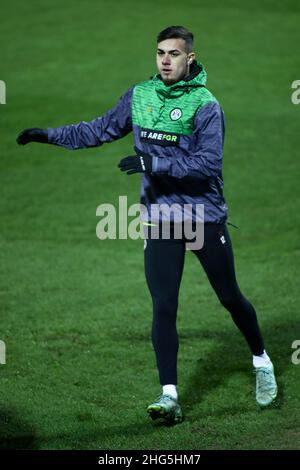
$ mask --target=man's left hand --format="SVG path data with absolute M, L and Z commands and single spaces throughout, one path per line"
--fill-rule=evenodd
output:
M 136 150 L 137 155 L 133 156 L 129 156 L 124 158 L 119 162 L 118 166 L 121 171 L 126 171 L 127 175 L 129 175 L 140 172 L 141 173 L 148 172 L 152 172 L 152 157 L 149 155 L 141 151 L 135 147 L 135 152 Z

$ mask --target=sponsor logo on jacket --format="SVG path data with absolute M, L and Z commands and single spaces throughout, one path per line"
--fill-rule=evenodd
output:
M 167 132 L 148 129 L 141 129 L 140 132 L 140 140 L 143 141 L 147 141 L 145 142 L 166 146 L 175 146 L 179 145 L 180 136 L 179 134 Z

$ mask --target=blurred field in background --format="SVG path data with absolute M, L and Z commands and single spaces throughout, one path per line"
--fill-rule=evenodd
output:
M 7 346 L 7 365 L 0 365 L 0 448 L 65 449 L 300 449 L 300 367 L 291 363 L 292 341 L 300 339 L 299 296 L 299 135 L 300 107 L 291 103 L 291 83 L 300 77 L 299 40 L 300 7 L 297 1 L 180 1 L 70 1 L 26 2 L 1 0 L 0 77 L 7 85 L 7 105 L 0 105 L 0 186 L 1 338 Z M 90 120 L 108 110 L 131 85 L 155 74 L 155 35 L 170 24 L 183 24 L 196 34 L 196 55 L 208 71 L 208 86 L 223 106 L 227 123 L 224 156 L 225 197 L 229 206 L 229 220 L 240 228 L 229 228 L 233 243 L 238 280 L 244 293 L 255 305 L 264 334 L 268 352 L 275 362 L 280 392 L 276 405 L 262 412 L 255 404 L 255 380 L 247 347 L 225 310 L 220 306 L 196 258 L 188 252 L 181 290 L 178 328 L 181 339 L 179 354 L 179 390 L 186 418 L 182 425 L 171 428 L 152 424 L 145 415 L 145 407 L 160 391 L 150 336 L 152 309 L 143 271 L 143 241 L 123 240 L 99 241 L 96 236 L 96 207 L 102 203 L 118 204 L 119 195 L 128 195 L 128 205 L 139 201 L 140 177 L 121 174 L 117 167 L 120 157 L 132 154 L 132 136 L 100 148 L 72 152 L 53 146 L 32 144 L 23 148 L 14 144 L 17 133 L 25 127 L 50 127 Z

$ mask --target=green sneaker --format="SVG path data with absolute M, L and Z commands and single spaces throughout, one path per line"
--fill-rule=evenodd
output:
M 275 377 L 274 372 L 273 363 L 268 366 L 255 368 L 256 376 L 256 399 L 257 403 L 261 406 L 266 406 L 272 403 L 275 398 L 276 398 L 277 394 L 277 386 Z
M 158 400 L 151 404 L 147 408 L 147 412 L 152 419 L 153 420 L 160 418 L 162 418 L 170 422 L 178 423 L 182 421 L 183 417 L 181 407 L 176 399 L 169 395 L 163 394 L 158 397 Z

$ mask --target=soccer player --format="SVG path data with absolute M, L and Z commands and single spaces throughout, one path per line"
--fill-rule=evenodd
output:
M 150 79 L 131 87 L 120 99 L 116 106 L 101 117 L 88 122 L 47 129 L 34 128 L 26 129 L 19 134 L 17 141 L 21 146 L 33 141 L 52 144 L 72 149 L 98 146 L 118 139 L 134 131 L 135 155 L 123 158 L 119 164 L 120 170 L 129 174 L 142 173 L 141 202 L 148 210 L 142 214 L 146 237 L 144 248 L 145 273 L 153 304 L 152 342 L 155 352 L 162 394 L 146 408 L 152 419 L 161 418 L 173 422 L 180 422 L 183 416 L 177 390 L 177 356 L 179 344 L 176 323 L 179 289 L 183 270 L 187 239 L 185 235 L 180 238 L 174 237 L 174 226 L 182 221 L 181 209 L 189 204 L 191 208 L 189 217 L 193 224 L 200 222 L 196 208 L 199 204 L 204 204 L 204 243 L 202 247 L 190 248 L 201 264 L 220 302 L 228 311 L 247 342 L 251 352 L 256 373 L 256 400 L 260 406 L 267 406 L 276 398 L 277 389 L 273 365 L 266 351 L 254 307 L 240 291 L 235 274 L 233 251 L 227 227 L 227 206 L 223 195 L 222 152 L 224 137 L 224 114 L 217 100 L 206 87 L 206 73 L 203 65 L 196 61 L 193 49 L 193 34 L 181 26 L 171 26 L 160 32 L 157 38 L 157 67 L 159 73 Z M 159 211 L 155 219 L 149 215 L 153 206 L 177 207 L 173 212 Z M 163 237 L 160 230 L 162 224 L 167 221 L 172 229 L 169 237 Z M 154 226 L 158 231 L 154 237 L 152 230 Z

